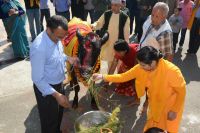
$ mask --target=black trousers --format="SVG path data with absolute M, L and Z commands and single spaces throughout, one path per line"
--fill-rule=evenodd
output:
M 79 0 L 73 0 L 71 2 L 71 8 L 72 18 L 75 17 L 79 18 L 83 20 L 84 20 L 84 4 L 82 0 L 80 0 L 78 1 L 80 2 L 76 2 Z
M 94 16 L 95 14 L 94 9 L 90 9 L 92 10 L 84 10 L 84 21 L 88 21 L 87 20 L 88 13 L 90 16 L 91 20 L 91 24 L 94 23 Z
M 41 31 L 45 30 L 44 29 L 43 24 L 43 20 L 45 16 L 46 23 L 47 21 L 50 17 L 50 10 L 48 9 L 40 9 L 41 14 L 40 19 Z
M 183 46 L 185 40 L 185 36 L 186 34 L 187 28 L 183 28 L 182 30 L 181 28 L 181 36 L 179 44 L 179 46 Z
M 68 21 L 69 23 L 70 19 L 70 14 L 69 10 L 64 12 L 59 12 L 55 10 L 57 16 L 58 15 L 65 17 Z
M 60 128 L 60 126 L 63 114 L 63 107 L 59 106 L 59 105 L 56 100 L 52 95 L 50 95 L 43 97 L 41 92 L 38 89 L 35 84 L 33 85 L 35 94 L 38 107 L 41 124 L 41 129 L 42 133 L 61 133 Z M 55 85 L 51 85 L 55 90 L 63 94 L 64 94 L 64 90 L 62 86 L 62 83 Z
M 200 46 L 200 18 L 196 19 L 198 18 L 195 18 L 193 23 L 192 28 L 190 32 L 189 48 L 188 51 L 187 49 L 188 53 L 192 53 L 196 54 Z
M 143 25 L 147 18 L 148 17 L 142 16 L 144 17 L 140 17 L 140 19 L 138 20 L 140 20 L 138 34 L 138 42 L 140 42 L 141 36 L 142 38 L 143 30 Z
M 179 33 L 173 33 L 173 49 L 176 50 L 176 44 L 178 43 L 178 39 Z
M 139 12 L 137 13 L 133 16 L 130 17 L 130 34 L 132 34 L 133 30 L 133 26 L 134 20 L 135 18 L 135 31 L 134 29 L 135 34 L 138 34 L 139 30 L 140 20 Z

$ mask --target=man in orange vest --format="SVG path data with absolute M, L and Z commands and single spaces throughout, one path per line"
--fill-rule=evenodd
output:
M 190 18 L 191 22 L 192 25 L 190 25 L 192 26 L 188 25 L 189 29 L 191 27 L 190 33 L 189 48 L 187 51 L 187 53 L 192 54 L 196 54 L 199 48 L 200 44 L 200 0 L 196 0 L 195 5 L 193 10 L 193 14 L 191 20 Z M 192 22 L 193 20 L 193 24 Z

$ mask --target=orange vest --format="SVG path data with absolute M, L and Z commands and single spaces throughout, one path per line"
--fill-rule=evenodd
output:
M 193 9 L 192 14 L 192 15 L 188 24 L 188 29 L 191 30 L 194 19 L 199 6 L 200 6 L 200 0 L 197 0 L 197 5 L 196 3 L 197 7 Z

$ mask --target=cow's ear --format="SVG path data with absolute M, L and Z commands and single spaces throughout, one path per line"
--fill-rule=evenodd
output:
M 76 31 L 76 35 L 78 39 L 79 45 L 83 40 L 84 38 L 81 33 L 79 29 L 77 27 Z
M 109 38 L 109 34 L 110 33 L 106 32 L 105 33 L 101 39 L 101 46 L 105 44 Z

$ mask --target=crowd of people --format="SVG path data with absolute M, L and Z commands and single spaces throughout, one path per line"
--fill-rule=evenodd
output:
M 125 30 L 126 33 L 128 32 L 133 35 L 133 34 L 137 35 L 138 42 L 140 42 L 145 30 L 143 25 L 152 13 L 153 6 L 158 2 L 162 1 L 169 5 L 169 9 L 168 13 L 165 17 L 169 20 L 170 24 L 173 34 L 173 51 L 176 51 L 176 43 L 178 43 L 178 38 L 179 32 L 181 35 L 179 45 L 179 49 L 182 49 L 184 42 L 187 29 L 189 29 L 192 35 L 189 44 L 188 53 L 193 53 L 195 54 L 198 50 L 200 44 L 199 44 L 197 31 L 194 31 L 194 29 L 198 29 L 198 20 L 193 18 L 199 18 L 199 4 L 198 0 L 193 1 L 191 0 L 143 0 L 139 1 L 135 0 L 121 0 L 120 9 L 129 17 L 127 24 L 125 24 L 129 26 L 129 30 Z M 5 0 L 1 0 L 1 12 L 0 17 L 2 20 L 6 30 L 7 34 L 7 38 L 10 42 L 12 39 L 12 33 L 13 29 L 7 24 L 12 20 L 16 18 L 12 17 L 17 15 L 18 13 L 21 18 L 23 18 L 24 24 L 27 16 L 29 25 L 29 29 L 31 34 L 31 41 L 33 41 L 40 32 L 44 30 L 43 21 L 45 16 L 46 22 L 51 16 L 49 7 L 50 1 L 54 6 L 56 15 L 60 15 L 65 17 L 69 22 L 72 17 L 77 17 L 85 21 L 86 21 L 89 13 L 91 19 L 91 23 L 95 23 L 106 10 L 111 9 L 111 5 L 112 5 L 110 0 L 49 0 L 24 0 L 25 6 L 25 10 L 18 1 L 21 8 L 17 7 L 12 7 L 17 11 L 13 14 L 8 11 L 5 11 L 5 3 L 14 3 L 14 1 Z M 19 51 L 24 51 L 20 48 L 14 47 L 14 50 Z M 126 42 L 129 35 L 129 34 L 125 34 Z M 25 41 L 27 37 L 26 33 L 24 33 Z M 21 32 L 27 32 L 22 30 L 24 29 L 20 29 L 20 33 Z M 25 51 L 29 51 L 29 49 L 25 47 Z M 198 45 L 193 45 L 196 41 Z M 26 42 L 23 46 L 27 47 Z M 196 28 L 192 28 L 193 24 Z M 135 25 L 132 24 L 135 20 Z M 27 56 L 28 52 L 24 52 L 27 53 L 25 56 Z M 24 57 L 24 55 L 20 57 Z M 115 41 L 115 39 L 112 40 Z
M 182 49 L 184 43 L 187 30 L 189 30 L 190 34 L 187 54 L 196 54 L 200 45 L 200 0 L 139 0 L 49 0 L 24 0 L 25 6 L 25 10 L 19 0 L 0 0 L 0 15 L 7 33 L 7 39 L 11 41 L 15 57 L 23 59 L 30 56 L 34 89 L 39 111 L 42 133 L 56 133 L 60 132 L 60 125 L 63 112 L 63 107 L 66 108 L 70 107 L 69 102 L 64 93 L 62 83 L 65 78 L 65 62 L 67 61 L 73 64 L 77 62 L 77 58 L 66 56 L 63 52 L 62 40 L 68 34 L 68 22 L 71 18 L 76 17 L 86 22 L 89 13 L 91 20 L 91 29 L 95 31 L 101 37 L 105 32 L 109 32 L 109 39 L 101 48 L 100 57 L 101 63 L 100 74 L 93 74 L 93 80 L 98 80 L 102 79 L 106 82 L 116 82 L 116 88 L 114 90 L 117 94 L 129 96 L 135 96 L 137 100 L 144 96 L 148 96 L 148 104 L 147 119 L 144 132 L 151 133 L 155 131 L 161 132 L 177 133 L 182 116 L 183 109 L 186 90 L 185 85 L 185 81 L 178 67 L 173 64 L 173 56 L 177 49 L 177 44 L 180 36 L 179 46 L 178 49 Z M 25 27 L 26 21 L 26 17 L 28 18 L 29 28 L 31 35 L 31 41 L 33 43 L 29 45 L 27 34 Z M 52 2 L 55 8 L 55 15 L 50 15 L 49 2 Z M 137 36 L 136 42 L 130 42 L 130 36 Z M 44 28 L 43 21 L 45 16 L 47 26 Z M 116 71 L 116 67 L 119 74 L 111 75 Z

